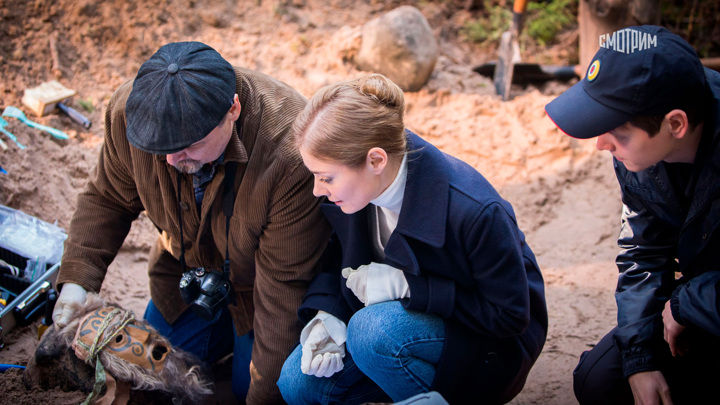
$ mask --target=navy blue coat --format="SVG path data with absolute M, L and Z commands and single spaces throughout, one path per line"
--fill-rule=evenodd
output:
M 386 244 L 384 263 L 404 271 L 412 297 L 401 301 L 406 309 L 440 315 L 446 322 L 446 342 L 433 387 L 453 403 L 478 393 L 478 382 L 484 385 L 496 377 L 506 384 L 501 401 L 509 400 L 520 391 L 532 365 L 541 352 L 547 334 L 547 315 L 543 280 L 534 256 L 517 224 L 511 205 L 501 197 L 486 179 L 471 166 L 442 152 L 408 130 L 408 174 L 403 202 L 397 226 Z M 344 214 L 338 206 L 325 203 L 321 208 L 333 227 L 337 260 L 328 259 L 325 271 L 315 278 L 299 311 L 302 320 L 307 323 L 319 309 L 328 312 L 347 323 L 354 312 L 364 307 L 347 286 L 340 274 L 342 267 L 354 268 L 374 261 L 367 207 L 354 214 Z M 481 366 L 486 364 L 497 365 L 496 369 Z
M 706 68 L 706 75 L 713 95 L 703 129 L 703 139 L 695 159 L 696 182 L 689 207 L 685 210 L 677 196 L 685 191 L 676 189 L 668 174 L 667 164 L 661 162 L 641 172 L 630 172 L 622 163 L 614 159 L 615 170 L 621 187 L 624 205 L 621 231 L 618 242 L 622 250 L 616 261 L 621 273 L 615 295 L 618 306 L 618 327 L 615 331 L 614 338 L 622 353 L 624 375 L 628 376 L 639 372 L 658 370 L 663 361 L 670 353 L 663 336 L 662 311 L 666 301 L 670 298 L 673 317 L 687 327 L 699 329 L 716 337 L 720 337 L 720 74 Z M 675 272 L 681 272 L 683 277 L 676 282 Z

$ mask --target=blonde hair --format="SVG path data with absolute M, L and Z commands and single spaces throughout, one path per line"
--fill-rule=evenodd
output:
M 340 82 L 323 87 L 313 96 L 308 104 L 295 120 L 292 128 L 296 147 L 301 147 L 316 158 L 353 167 L 361 166 L 365 162 L 368 151 L 372 148 L 377 147 L 384 149 L 389 156 L 402 156 L 406 151 L 407 140 L 404 129 L 404 92 L 392 81 L 380 74 L 369 74 L 358 78 Z

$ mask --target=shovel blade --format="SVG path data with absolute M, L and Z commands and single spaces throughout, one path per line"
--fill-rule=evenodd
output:
M 512 31 L 507 31 L 502 34 L 499 49 L 499 58 L 495 67 L 493 80 L 496 92 L 504 101 L 508 100 L 513 76 L 514 64 L 520 61 L 520 53 L 517 38 Z
M 519 62 L 512 65 L 513 71 L 511 78 L 511 82 L 525 87 L 529 84 L 540 84 L 549 81 L 556 81 L 565 82 L 580 77 L 576 66 L 541 65 L 530 63 Z M 474 67 L 472 70 L 481 75 L 490 78 L 494 78 L 494 73 L 497 69 L 498 62 L 491 61 L 482 65 Z

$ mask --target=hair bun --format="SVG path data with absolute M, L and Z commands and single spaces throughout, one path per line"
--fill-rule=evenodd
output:
M 373 98 L 379 102 L 391 108 L 404 109 L 404 95 L 402 90 L 396 84 L 386 77 L 380 74 L 370 74 L 357 79 L 357 84 L 359 91 L 363 94 Z

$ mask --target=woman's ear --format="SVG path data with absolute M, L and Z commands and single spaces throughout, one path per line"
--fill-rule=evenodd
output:
M 374 147 L 369 150 L 367 154 L 366 160 L 366 164 L 369 169 L 375 174 L 380 174 L 384 169 L 387 165 L 388 161 L 388 157 L 387 152 L 383 149 L 378 147 Z
M 678 109 L 674 109 L 665 115 L 665 120 L 669 128 L 671 134 L 674 138 L 681 139 L 688 133 L 689 129 L 689 121 L 686 113 L 682 110 Z

